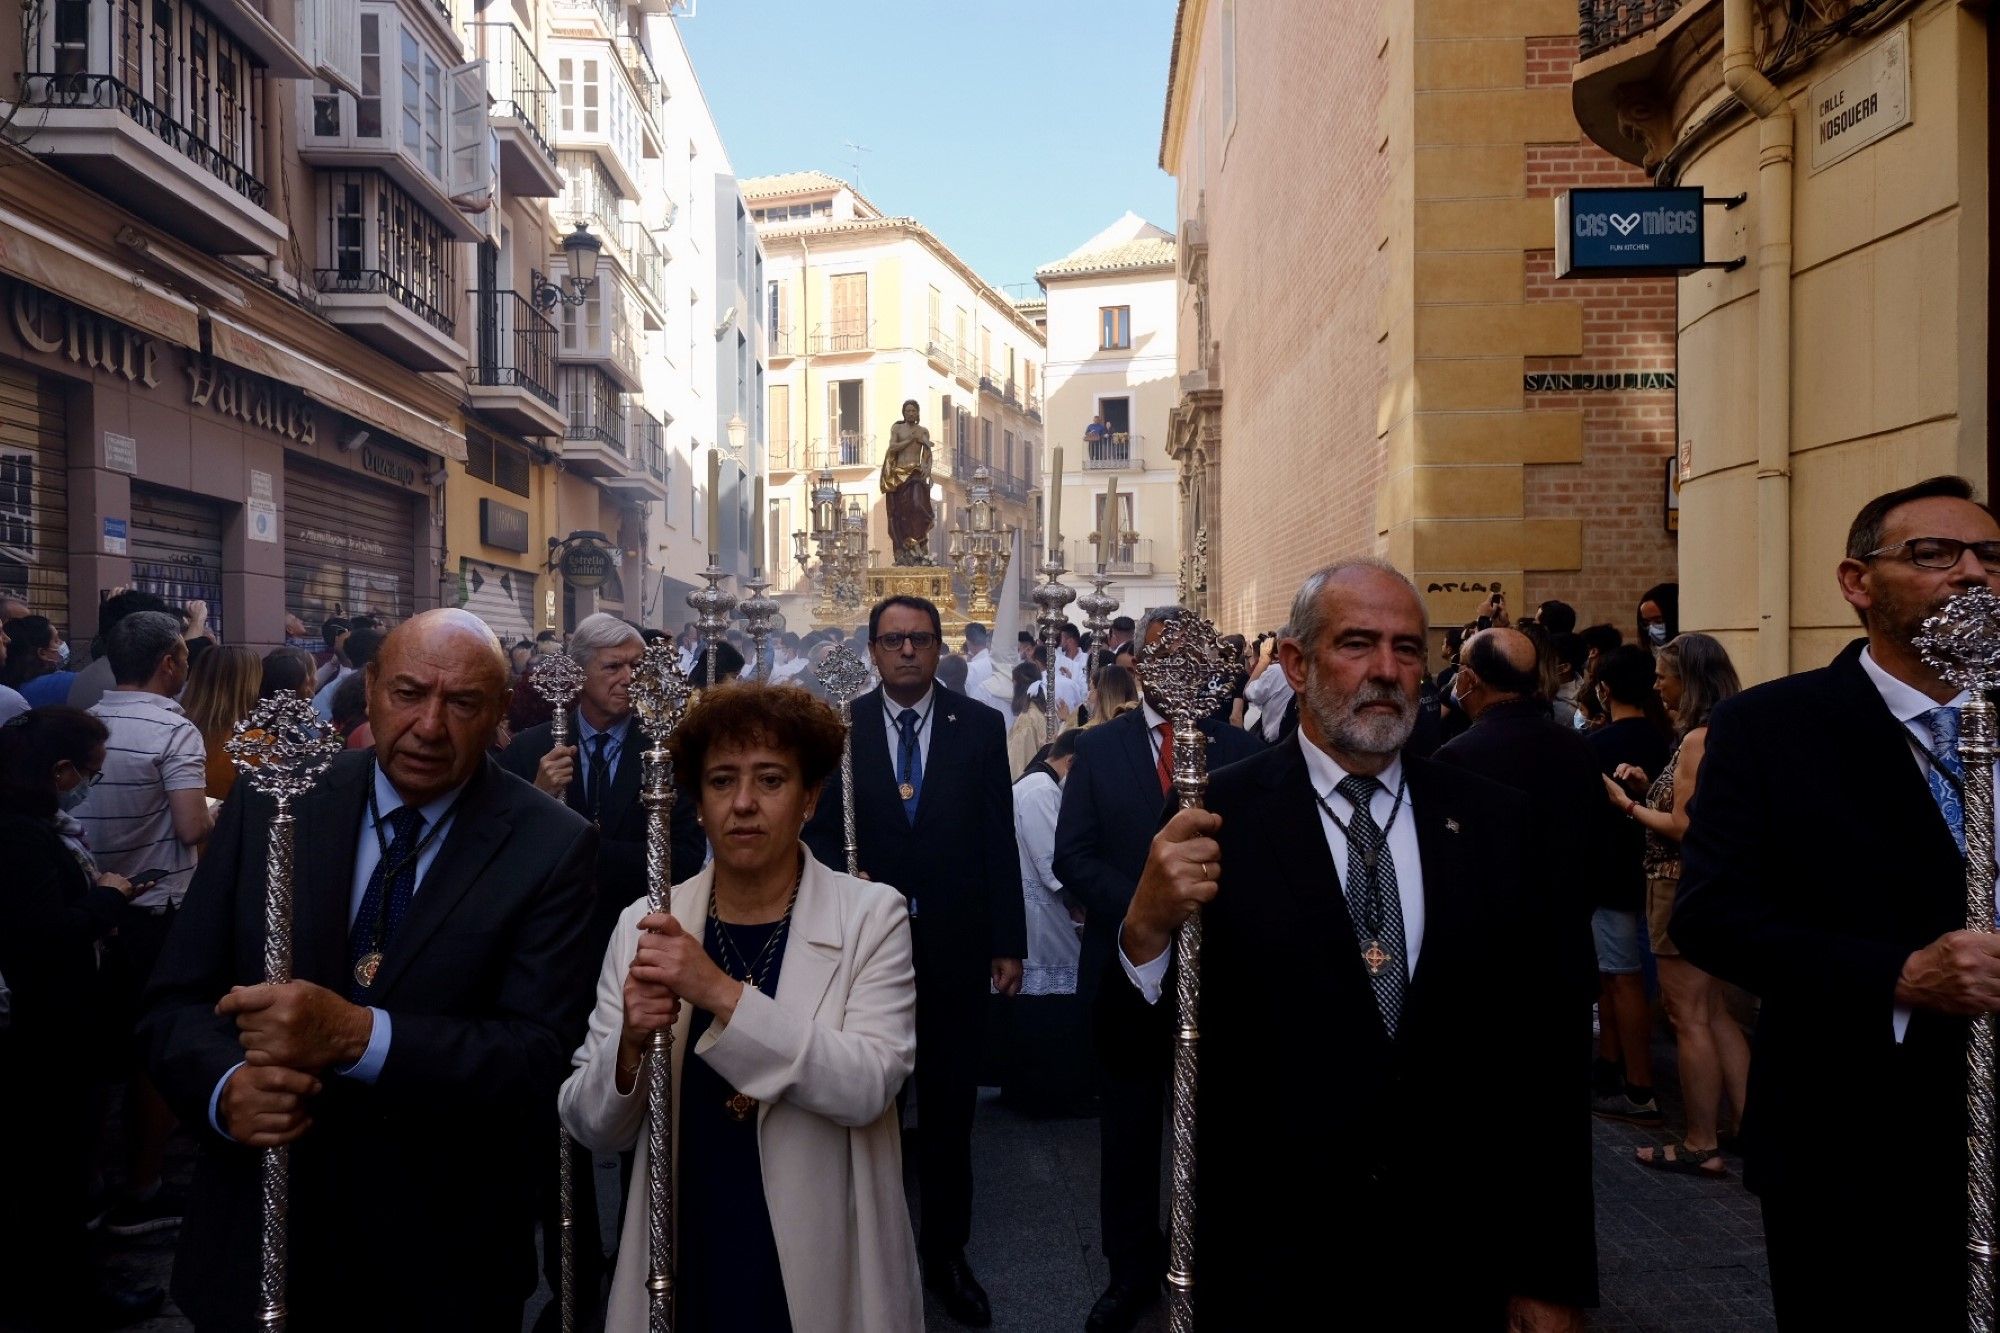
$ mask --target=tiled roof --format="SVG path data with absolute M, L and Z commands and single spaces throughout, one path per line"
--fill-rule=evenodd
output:
M 845 187 L 845 182 L 829 174 L 815 170 L 809 170 L 743 179 L 739 184 L 745 198 L 760 198 L 819 190 L 837 190 Z
M 1037 279 L 1173 267 L 1176 262 L 1176 243 L 1170 239 L 1144 237 L 1090 253 L 1073 255 L 1036 269 Z

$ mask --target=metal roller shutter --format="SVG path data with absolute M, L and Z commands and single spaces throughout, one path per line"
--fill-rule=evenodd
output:
M 284 525 L 288 609 L 313 628 L 330 616 L 369 612 L 386 616 L 393 625 L 414 612 L 415 562 L 413 498 L 409 494 L 369 482 L 356 475 L 288 459 L 285 484 Z
M 74 636 L 69 599 L 68 553 L 67 450 L 64 400 L 55 382 L 20 369 L 0 365 L 0 591 L 24 593 L 34 613 L 47 616 L 66 638 Z M 93 626 L 80 626 L 86 636 Z
M 208 623 L 222 642 L 232 641 L 227 631 L 242 629 L 227 624 L 222 594 L 222 555 L 225 518 L 222 505 L 135 482 L 131 487 L 129 546 L 132 563 L 132 587 L 160 596 L 175 608 L 197 599 L 207 602 Z
M 535 578 L 532 574 L 464 557 L 461 561 L 460 605 L 477 616 L 509 647 L 523 639 L 533 641 Z

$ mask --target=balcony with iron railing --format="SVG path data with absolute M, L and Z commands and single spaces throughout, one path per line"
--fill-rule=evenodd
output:
M 557 326 L 526 297 L 514 291 L 474 289 L 469 294 L 476 316 L 475 363 L 467 368 L 468 397 L 473 407 L 498 425 L 527 437 L 560 433 L 565 420 L 557 390 L 556 361 L 559 333 Z
M 1037 421 L 1042 421 L 1042 401 L 1040 395 L 1034 392 L 1027 392 L 1023 398 L 1023 409 L 1026 415 Z
M 625 218 L 619 223 L 617 239 L 635 288 L 639 296 L 647 328 L 665 328 L 667 257 L 653 231 L 637 219 Z
M 1656 28 L 1674 16 L 1683 6 L 1683 0 L 1578 0 L 1578 47 L 1580 59 L 1588 59 L 1612 47 Z
M 996 493 L 1001 499 L 1022 502 L 1026 500 L 1031 489 L 1030 480 L 1025 476 L 1011 471 L 1002 470 L 993 473 L 992 482 Z
M 635 400 L 628 400 L 625 409 L 627 428 L 627 456 L 632 469 L 622 477 L 607 477 L 602 484 L 634 500 L 666 500 L 665 427 L 662 421 Z
M 979 373 L 971 356 L 962 343 L 956 346 L 952 368 L 955 379 L 965 388 L 972 388 L 976 385 Z
M 503 193 L 510 197 L 554 197 L 562 191 L 563 178 L 552 142 L 556 89 L 526 35 L 513 22 L 482 21 L 466 25 L 472 55 L 487 62 L 487 84 L 491 100 L 490 123 L 500 142 L 499 168 Z
M 978 382 L 978 388 L 980 392 L 998 398 L 1003 396 L 1003 380 L 990 368 L 983 368 L 980 372 Z
M 821 323 L 813 330 L 810 341 L 811 350 L 814 355 L 826 355 L 865 352 L 873 347 L 873 321 L 857 318 L 844 318 Z
M 1010 377 L 1002 381 L 1002 396 L 1005 403 L 1012 406 L 1019 406 L 1021 401 L 1019 396 L 1017 382 L 1014 378 Z
M 561 455 L 565 463 L 585 475 L 602 478 L 627 476 L 631 468 L 625 400 L 617 384 L 596 367 L 564 365 L 558 367 L 558 391 L 564 419 Z
M 799 339 L 794 329 L 789 326 L 772 326 L 767 333 L 767 354 L 770 359 L 790 358 L 798 354 Z
M 937 327 L 932 326 L 929 330 L 926 346 L 926 358 L 941 374 L 951 374 L 955 365 L 957 353 L 954 342 Z
M 321 203 L 318 231 L 318 265 L 312 271 L 321 313 L 330 321 L 414 369 L 441 370 L 464 366 L 465 350 L 458 339 L 456 314 L 461 298 L 456 269 L 457 237 L 384 172 L 370 170 L 317 172 Z
M 874 436 L 863 432 L 843 430 L 839 432 L 826 454 L 828 465 L 846 467 L 874 465 Z
M 622 5 L 619 0 L 552 0 L 549 14 L 555 23 L 567 28 L 573 28 L 579 25 L 598 25 L 604 38 L 614 37 L 623 31 Z
M 1128 541 L 1108 543 L 1103 548 L 1105 574 L 1148 578 L 1154 571 L 1153 541 L 1144 537 Z M 1083 575 L 1098 569 L 1098 544 L 1085 538 L 1070 541 L 1070 567 Z
M 658 74 L 651 57 L 637 38 L 629 34 L 621 34 L 615 40 L 620 59 L 638 95 L 642 113 L 649 117 L 658 111 L 664 100 L 664 85 Z
M 276 255 L 286 243 L 287 231 L 269 211 L 271 193 L 258 174 L 264 141 L 265 69 L 233 33 L 205 10 L 191 4 L 165 35 L 140 0 L 65 0 L 26 9 L 45 18 L 27 29 L 31 37 L 16 99 L 15 133 L 31 136 L 31 150 L 122 206 L 200 248 L 216 253 Z M 171 48 L 171 42 L 198 42 L 211 58 L 199 66 Z
M 1085 440 L 1083 469 L 1095 471 L 1111 471 L 1143 468 L 1144 436 L 1125 432 L 1113 432 L 1099 440 Z

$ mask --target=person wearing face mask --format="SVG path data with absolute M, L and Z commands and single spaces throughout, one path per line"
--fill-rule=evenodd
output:
M 30 706 L 19 692 L 8 686 L 0 683 L 0 724 L 28 710 Z M 0 666 L 4 666 L 8 659 L 8 640 L 4 630 L 0 630 Z
M 1657 651 L 1678 636 L 1678 584 L 1669 582 L 1656 585 L 1648 590 L 1640 600 L 1637 610 L 1638 641 L 1649 648 Z
M 0 982 L 8 998 L 6 1023 L 0 1025 L 0 1084 L 37 1095 L 0 1097 L 0 1323 L 6 1326 L 112 1328 L 157 1314 L 165 1295 L 158 1288 L 130 1289 L 111 1284 L 91 1263 L 87 1223 L 95 1118 L 88 1108 L 102 1073 L 92 1049 L 101 1041 L 105 1007 L 98 965 L 99 950 L 120 924 L 133 885 L 122 876 L 99 870 L 75 820 L 67 812 L 100 776 L 109 733 L 101 721 L 80 710 L 57 706 L 25 713 L 0 728 L 0 859 L 8 868 L 0 905 Z
M 63 669 L 70 651 L 46 616 L 28 615 L 6 622 L 4 631 L 9 648 L 4 663 L 0 663 L 0 683 L 16 689 L 32 708 L 65 703 L 76 673 Z

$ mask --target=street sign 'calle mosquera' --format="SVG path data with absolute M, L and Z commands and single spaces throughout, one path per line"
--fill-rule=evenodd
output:
M 1640 188 L 1573 189 L 1556 196 L 1556 271 L 1559 278 L 1618 275 L 1675 275 L 1704 266 L 1703 194 L 1700 188 Z

